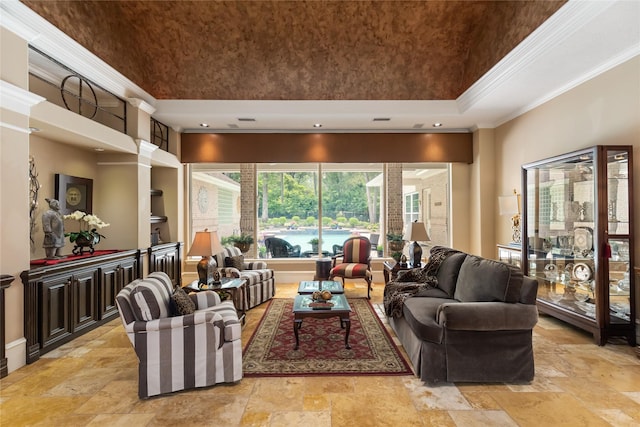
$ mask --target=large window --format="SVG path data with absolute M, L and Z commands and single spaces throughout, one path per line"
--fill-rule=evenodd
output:
M 374 245 L 373 255 L 378 242 L 380 233 L 382 164 L 260 164 L 258 168 L 258 232 L 259 252 L 267 257 L 308 257 L 320 254 L 327 256 L 339 251 L 345 239 L 354 233 L 368 236 Z
M 191 240 L 197 231 L 201 231 L 205 229 L 216 230 L 221 239 L 240 233 L 240 165 L 227 164 L 223 165 L 191 165 L 190 195 L 191 217 Z
M 252 209 L 249 218 L 255 216 L 256 256 L 261 257 L 307 257 L 320 254 L 333 255 L 351 234 L 360 234 L 370 238 L 373 246 L 372 257 L 378 256 L 376 249 L 386 243 L 384 185 L 383 164 L 333 164 L 299 163 L 295 164 L 256 164 L 255 206 L 241 206 L 240 164 L 213 164 L 190 165 L 191 235 L 206 228 L 217 231 L 221 239 L 240 233 L 241 209 Z M 424 222 L 431 240 L 424 245 L 450 245 L 450 229 L 449 214 L 450 206 L 449 183 L 450 169 L 448 164 L 429 164 L 403 163 L 402 186 L 402 210 L 404 224 L 418 219 Z M 280 247 L 276 254 L 267 251 L 265 240 L 273 237 Z
M 403 167 L 403 211 L 405 224 L 416 220 L 424 223 L 430 240 L 423 250 L 428 246 L 438 245 L 451 246 L 450 229 L 450 193 L 450 164 L 418 163 L 405 163 Z

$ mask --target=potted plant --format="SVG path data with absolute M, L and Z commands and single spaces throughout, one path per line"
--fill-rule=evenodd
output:
M 378 258 L 379 257 L 383 257 L 384 253 L 383 246 L 381 245 L 377 245 L 376 249 Z
M 313 238 L 307 243 L 311 244 L 313 253 L 318 251 L 319 242 L 320 242 L 319 238 Z
M 250 247 L 254 242 L 253 236 L 249 234 L 241 234 L 239 235 L 235 235 L 230 237 L 232 243 L 236 247 L 240 249 L 243 254 L 249 251 Z
M 402 255 L 402 252 L 398 251 L 396 251 L 392 253 L 391 256 L 396 262 L 397 263 L 399 263 L 401 259 Z
M 403 236 L 402 234 L 394 233 L 388 233 L 387 236 L 387 240 L 389 249 L 394 252 L 402 251 L 404 247 L 404 243 Z

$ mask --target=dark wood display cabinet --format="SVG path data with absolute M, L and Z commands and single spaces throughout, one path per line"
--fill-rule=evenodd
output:
M 27 364 L 36 361 L 43 354 L 115 318 L 118 314 L 115 297 L 122 288 L 135 279 L 142 277 L 141 254 L 139 250 L 128 250 L 124 251 L 98 251 L 92 256 L 72 257 L 43 265 L 32 265 L 31 269 L 21 272 L 21 278 L 24 286 L 25 316 L 25 335 L 27 342 Z
M 594 340 L 598 345 L 604 345 L 610 337 L 625 337 L 632 346 L 636 341 L 635 329 L 636 309 L 634 266 L 634 235 L 631 220 L 633 216 L 633 167 L 631 146 L 597 146 L 524 165 L 522 169 L 523 206 L 522 241 L 523 266 L 525 274 L 536 278 L 539 283 L 537 303 L 540 311 L 572 324 L 593 334 Z

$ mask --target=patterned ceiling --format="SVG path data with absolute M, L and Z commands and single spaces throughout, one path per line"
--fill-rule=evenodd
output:
M 562 1 L 126 1 L 46 1 L 24 0 L 22 2 L 109 64 L 157 99 L 271 100 L 454 100 L 566 2 Z

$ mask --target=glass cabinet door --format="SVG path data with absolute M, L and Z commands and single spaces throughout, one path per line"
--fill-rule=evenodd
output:
M 540 310 L 592 332 L 597 343 L 603 346 L 608 336 L 625 335 L 630 341 L 635 340 L 633 320 L 635 316 L 632 270 L 633 250 L 632 231 L 630 225 L 631 207 L 630 147 L 599 146 L 523 166 L 524 208 L 522 249 L 525 273 L 539 280 L 538 305 Z

